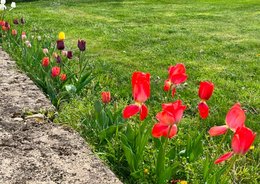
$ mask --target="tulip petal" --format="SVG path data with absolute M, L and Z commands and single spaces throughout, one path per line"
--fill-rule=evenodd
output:
M 208 132 L 210 135 L 211 136 L 218 136 L 226 133 L 228 129 L 229 128 L 225 125 L 221 126 L 215 126 L 211 128 L 210 129 Z
M 148 113 L 148 109 L 146 105 L 144 103 L 141 107 L 140 118 L 141 121 L 145 119 L 147 117 Z
M 158 138 L 162 136 L 166 137 L 171 138 L 177 134 L 177 126 L 175 124 L 171 126 L 166 125 L 161 123 L 156 123 L 153 128 L 152 131 L 152 136 L 156 138 Z M 169 130 L 170 126 L 171 128 L 170 133 Z
M 129 118 L 134 115 L 138 113 L 140 110 L 140 106 L 134 104 L 130 104 L 132 105 L 129 105 L 126 107 L 125 108 L 123 111 L 123 118 L 127 119 L 128 118 Z
M 175 123 L 175 117 L 171 114 L 166 111 L 162 111 L 162 112 L 157 113 L 156 118 L 159 122 L 165 125 L 167 125 L 167 126 L 172 124 Z
M 140 102 L 145 102 L 150 96 L 150 74 L 148 73 L 138 72 L 134 72 L 132 76 L 132 93 L 135 101 Z
M 200 99 L 204 100 L 208 100 L 212 95 L 214 88 L 214 84 L 212 82 L 204 81 L 199 83 L 201 84 L 200 85 L 198 94 L 200 98 Z
M 206 119 L 208 116 L 209 112 L 209 108 L 207 104 L 205 103 L 207 102 L 200 102 L 198 106 L 199 114 L 202 119 Z
M 232 157 L 233 153 L 234 152 L 229 152 L 227 153 L 226 153 L 218 158 L 219 159 L 216 159 L 214 163 L 217 164 L 218 164 Z
M 227 114 L 226 119 L 226 123 L 233 132 L 235 132 L 238 127 L 243 127 L 244 125 L 244 123 L 246 119 L 245 113 L 243 109 L 241 107 L 239 103 L 237 103 L 233 106 L 232 106 Z
M 163 134 L 163 136 L 167 138 L 167 137 L 170 138 L 174 137 L 177 133 L 178 130 L 176 124 L 175 124 L 171 126 L 170 127 L 169 125 L 167 129 Z M 169 133 L 169 128 L 170 128 L 171 127 L 171 129 Z
M 180 84 L 186 81 L 188 77 L 186 74 L 187 73 L 182 73 L 174 75 L 173 76 L 172 74 L 170 79 L 172 83 L 176 84 Z
M 239 154 L 245 154 L 249 149 L 252 144 L 253 143 L 256 136 L 256 133 L 255 133 L 250 129 L 246 127 L 239 127 L 236 131 L 232 140 L 232 148 L 234 152 L 234 153 Z

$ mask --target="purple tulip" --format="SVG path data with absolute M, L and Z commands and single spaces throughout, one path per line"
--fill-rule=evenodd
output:
M 86 49 L 86 41 L 82 40 L 78 40 L 78 47 L 80 51 L 85 51 Z
M 72 59 L 73 55 L 72 51 L 68 51 L 67 53 L 67 57 L 68 59 Z
M 19 25 L 19 23 L 18 19 L 14 19 L 13 22 L 13 23 L 17 25 L 18 23 Z
M 64 41 L 62 40 L 57 40 L 57 49 L 59 50 L 63 50 L 65 48 Z

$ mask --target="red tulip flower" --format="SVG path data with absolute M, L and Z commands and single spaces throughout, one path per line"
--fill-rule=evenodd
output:
M 162 107 L 163 111 L 159 112 L 156 116 L 156 118 L 159 122 L 155 124 L 152 130 L 152 133 L 153 137 L 158 138 L 162 136 L 168 138 L 166 137 L 171 138 L 177 134 L 177 125 L 180 121 L 183 115 L 183 113 L 186 108 L 187 107 L 181 104 L 183 103 L 179 100 L 178 100 L 173 103 L 171 103 L 163 104 Z
M 49 57 L 44 57 L 42 60 L 42 66 L 47 67 L 49 66 Z
M 214 88 L 214 84 L 212 82 L 204 81 L 202 82 L 200 82 L 200 86 L 199 89 L 198 94 L 201 100 L 205 101 L 210 100 L 208 99 L 212 96 Z
M 54 67 L 53 67 L 51 71 L 51 75 L 52 77 L 56 77 L 59 76 L 60 72 L 60 67 L 56 67 L 58 66 Z
M 134 72 L 132 76 L 132 92 L 135 103 L 135 104 L 128 105 L 123 111 L 123 117 L 125 118 L 129 118 L 138 113 L 139 111 L 140 113 L 140 120 L 144 120 L 147 116 L 148 114 L 148 110 L 145 104 L 144 103 L 150 96 L 150 73 Z
M 176 91 L 176 85 L 180 84 L 186 81 L 187 79 L 186 69 L 184 65 L 185 64 L 179 63 L 174 66 L 170 66 L 168 70 L 169 76 L 167 80 L 165 82 L 164 87 L 164 91 L 170 91 L 168 90 L 172 89 L 172 95 L 173 97 Z
M 110 92 L 102 92 L 101 94 L 102 102 L 105 103 L 105 104 L 110 102 L 111 100 L 111 96 Z
M 62 81 L 66 81 L 67 77 L 67 75 L 65 74 L 61 74 L 60 77 L 61 82 Z
M 256 137 L 256 133 L 255 133 L 250 129 L 246 127 L 243 127 L 245 126 L 237 128 L 237 129 L 232 140 L 231 146 L 233 151 L 227 153 L 219 157 L 214 163 L 217 164 L 222 162 L 232 157 L 233 154 L 245 155 L 254 141 L 255 137 Z
M 211 97 L 213 93 L 214 88 L 214 84 L 212 82 L 204 81 L 199 83 L 201 84 L 200 85 L 198 93 L 199 97 L 201 100 L 201 101 L 198 106 L 199 114 L 202 119 L 206 119 L 208 116 L 209 112 L 209 108 L 206 102 Z
M 199 114 L 202 119 L 206 119 L 208 116 L 209 112 L 209 108 L 206 102 L 200 102 L 198 106 Z
M 209 134 L 212 136 L 216 136 L 221 135 L 227 132 L 228 129 L 230 129 L 234 132 L 236 132 L 237 129 L 246 125 L 244 125 L 246 118 L 245 113 L 243 109 L 241 109 L 241 107 L 239 103 L 236 103 L 234 106 L 233 105 L 227 114 L 226 117 L 226 125 L 219 126 L 215 126 L 213 127 L 209 130 Z

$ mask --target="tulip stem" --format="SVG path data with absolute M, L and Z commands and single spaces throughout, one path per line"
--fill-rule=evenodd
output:
M 79 73 L 78 81 L 80 81 L 82 72 L 82 67 L 81 56 L 82 52 L 80 50 L 79 59 L 79 70 L 80 68 Z
M 220 152 L 221 148 L 221 146 L 226 138 L 228 133 L 228 131 L 227 131 L 222 138 L 218 148 L 217 151 L 217 153 Z
M 230 171 L 231 171 L 235 164 L 236 158 L 237 160 L 237 155 L 235 155 L 232 159 L 232 160 L 229 165 L 229 166 L 224 174 L 224 178 L 223 176 L 224 179 Z

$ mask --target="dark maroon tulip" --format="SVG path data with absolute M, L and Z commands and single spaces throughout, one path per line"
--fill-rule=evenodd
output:
M 57 40 L 57 49 L 59 50 L 63 50 L 65 48 L 64 41 L 62 40 Z
M 72 59 L 73 55 L 72 51 L 68 51 L 67 53 L 67 57 L 68 59 Z
M 19 25 L 19 23 L 18 19 L 14 19 L 13 22 L 13 23 L 17 25 L 18 23 Z
M 22 17 L 20 21 L 22 23 L 20 24 L 25 24 L 25 19 Z
M 86 41 L 82 40 L 78 40 L 78 47 L 80 51 L 85 51 L 86 49 Z
M 58 55 L 56 58 L 56 62 L 59 63 L 61 63 L 61 57 Z

